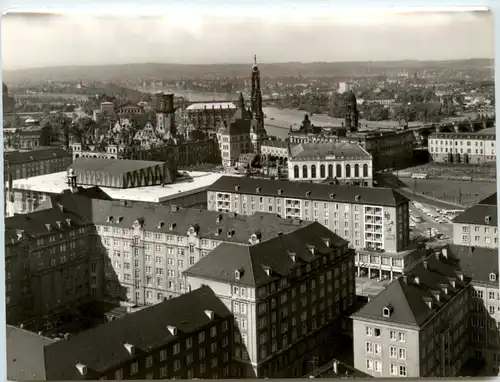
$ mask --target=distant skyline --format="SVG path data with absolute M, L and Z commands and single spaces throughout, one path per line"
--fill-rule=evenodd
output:
M 493 19 L 490 12 L 455 12 L 381 13 L 355 12 L 329 13 L 321 12 L 321 16 L 308 15 L 301 12 L 278 14 L 271 12 L 262 17 L 255 14 L 217 16 L 213 15 L 179 14 L 167 16 L 117 16 L 21 14 L 7 14 L 2 19 L 2 48 L 3 70 L 10 70 L 50 66 L 123 64 L 136 63 L 214 64 L 223 63 L 250 63 L 255 53 L 260 63 L 290 62 L 386 61 L 407 60 L 446 60 L 476 58 L 493 58 Z

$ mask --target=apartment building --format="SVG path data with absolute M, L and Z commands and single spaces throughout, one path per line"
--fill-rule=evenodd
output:
M 450 245 L 441 250 L 458 260 L 461 268 L 465 274 L 472 277 L 472 304 L 470 308 L 470 325 L 468 330 L 471 337 L 472 358 L 485 361 L 486 372 L 496 375 L 499 373 L 500 365 L 500 296 L 498 268 L 499 261 L 497 249 L 455 245 Z
M 171 300 L 165 301 L 154 306 L 88 330 L 69 339 L 52 343 L 44 347 L 44 356 L 47 380 L 82 380 L 163 379 L 188 379 L 199 378 L 216 379 L 230 376 L 232 349 L 233 326 L 231 313 L 209 287 L 203 287 L 192 292 Z
M 356 264 L 358 276 L 364 274 L 381 278 L 386 277 L 391 279 L 400 275 L 420 257 L 419 251 L 411 245 L 409 233 L 409 214 L 408 199 L 392 189 L 320 184 L 263 179 L 222 177 L 207 189 L 207 209 L 212 211 L 231 212 L 250 216 L 257 212 L 274 213 L 286 219 L 295 219 L 318 222 L 349 242 L 356 251 Z
M 453 221 L 453 244 L 457 245 L 461 245 L 490 248 L 498 248 L 498 222 L 497 199 L 497 193 L 494 194 L 468 209 L 456 217 Z
M 100 247 L 95 240 L 94 229 L 90 221 L 59 206 L 40 211 L 33 212 L 28 215 L 17 215 L 5 219 L 5 247 L 6 305 L 7 323 L 18 324 L 40 323 L 51 318 L 70 313 L 72 309 L 100 296 L 99 258 L 97 254 Z
M 434 162 L 463 163 L 472 163 L 477 164 L 492 163 L 496 163 L 496 148 L 495 144 L 496 138 L 496 129 L 493 127 L 474 132 L 435 133 L 432 133 L 429 137 L 429 154 Z
M 347 242 L 319 223 L 315 222 L 306 226 L 263 242 L 248 247 L 227 242 L 220 245 L 184 273 L 189 289 L 195 290 L 207 284 L 234 314 L 235 330 L 233 361 L 235 367 L 233 377 L 300 377 L 311 371 L 311 360 L 316 359 L 320 365 L 330 360 L 341 345 L 340 335 L 342 317 L 355 302 L 355 282 L 354 255 Z
M 377 296 L 352 316 L 353 322 L 354 367 L 376 377 L 454 377 L 471 355 L 469 308 L 471 304 L 472 291 L 470 278 L 464 275 L 457 260 L 446 251 L 431 255 L 402 276 L 391 283 Z
M 213 211 L 190 209 L 183 209 L 173 206 L 154 206 L 131 204 L 114 201 L 90 199 L 73 194 L 66 194 L 54 198 L 52 204 L 59 204 L 78 215 L 87 216 L 95 228 L 99 254 L 103 262 L 103 291 L 105 298 L 113 300 L 125 300 L 141 305 L 152 305 L 162 301 L 166 298 L 172 298 L 186 292 L 187 288 L 182 273 L 201 259 L 220 244 L 226 242 L 247 246 L 268 240 L 281 234 L 292 232 L 308 223 L 282 219 L 274 214 L 261 213 L 250 216 L 240 216 L 234 213 L 221 213 Z

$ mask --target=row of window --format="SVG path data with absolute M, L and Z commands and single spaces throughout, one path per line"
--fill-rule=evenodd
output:
M 403 343 L 406 342 L 406 333 L 392 330 L 390 330 L 389 333 L 389 337 L 391 341 L 398 341 Z M 366 326 L 365 329 L 365 334 L 366 336 L 380 338 L 382 334 L 382 330 L 379 328 L 370 326 Z
M 333 179 L 334 178 L 343 178 L 342 173 L 342 165 L 338 163 L 335 167 L 336 171 L 334 175 L 334 167 L 331 163 L 328 167 L 328 177 Z M 351 165 L 346 163 L 345 168 L 345 178 L 349 178 L 353 175 L 355 179 L 360 177 L 360 167 L 357 163 L 353 166 L 354 170 L 352 175 L 351 172 Z M 320 168 L 319 174 L 319 178 L 327 178 L 326 170 L 326 166 L 322 164 L 318 167 Z M 317 178 L 317 170 L 316 165 L 310 165 L 310 178 L 314 179 Z M 369 177 L 369 168 L 367 164 L 363 164 L 362 169 L 362 177 L 365 178 Z M 302 165 L 302 178 L 309 178 L 308 167 L 307 165 Z M 294 179 L 300 178 L 300 169 L 298 165 L 293 166 Z

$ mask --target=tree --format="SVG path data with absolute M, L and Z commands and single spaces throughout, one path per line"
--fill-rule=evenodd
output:
M 363 107 L 363 116 L 366 120 L 371 121 L 380 121 L 389 119 L 389 110 L 383 106 L 379 104 L 370 104 Z

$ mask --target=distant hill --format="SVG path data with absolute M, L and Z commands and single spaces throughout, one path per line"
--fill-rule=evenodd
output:
M 49 80 L 70 81 L 98 81 L 102 80 L 119 81 L 136 80 L 140 78 L 159 78 L 166 79 L 193 78 L 205 75 L 220 75 L 232 77 L 244 77 L 248 76 L 250 64 L 229 64 L 195 65 L 150 63 L 141 63 L 139 64 L 107 65 L 97 66 L 72 66 L 50 67 L 16 70 L 3 72 L 3 80 L 9 84 L 13 84 L 28 81 L 45 81 Z M 374 71 L 403 69 L 407 70 L 418 69 L 439 69 L 446 68 L 467 69 L 493 67 L 493 59 L 469 59 L 467 60 L 439 61 L 417 61 L 409 60 L 405 61 L 347 62 L 323 62 L 303 63 L 299 62 L 260 64 L 262 74 L 267 77 L 300 76 L 304 77 L 319 76 L 329 77 L 367 73 Z

